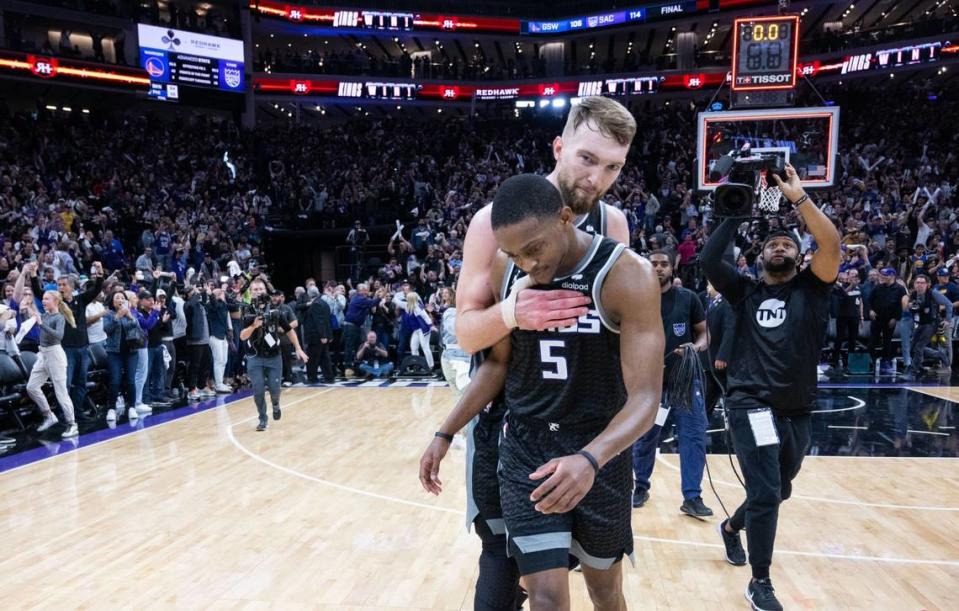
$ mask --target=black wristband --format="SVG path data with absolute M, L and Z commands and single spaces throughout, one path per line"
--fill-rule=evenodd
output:
M 598 462 L 594 456 L 589 452 L 585 450 L 581 450 L 576 453 L 585 457 L 590 463 L 594 470 L 597 475 L 600 469 Z
M 434 435 L 434 437 L 443 439 L 448 442 L 452 443 L 454 439 L 453 435 L 437 431 Z
M 808 194 L 804 193 L 802 197 L 798 200 L 795 202 L 790 202 L 790 203 L 793 207 L 797 207 L 808 200 L 809 199 Z

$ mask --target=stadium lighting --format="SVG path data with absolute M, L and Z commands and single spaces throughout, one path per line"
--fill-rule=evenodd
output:
M 540 99 L 539 102 L 539 106 L 540 108 L 544 108 L 550 105 L 551 101 L 552 100 L 546 99 Z
M 44 107 L 48 110 L 53 110 L 53 111 L 57 110 L 57 107 L 54 105 L 47 105 Z
M 552 100 L 552 107 L 557 109 L 566 107 L 566 99 L 564 98 L 555 98 L 557 99 Z

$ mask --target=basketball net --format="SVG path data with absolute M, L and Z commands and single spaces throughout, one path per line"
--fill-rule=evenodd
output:
M 760 170 L 759 189 L 759 198 L 758 207 L 762 213 L 775 213 L 779 211 L 782 195 L 780 188 L 774 185 L 770 185 L 767 179 L 765 170 Z

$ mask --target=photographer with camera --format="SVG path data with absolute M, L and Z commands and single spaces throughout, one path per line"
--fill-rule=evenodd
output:
M 242 330 L 240 334 L 240 340 L 245 343 L 247 371 L 252 384 L 255 404 L 260 419 L 256 431 L 266 431 L 268 423 L 265 401 L 265 389 L 269 387 L 272 403 L 274 421 L 281 418 L 280 400 L 282 367 L 280 336 L 286 334 L 295 349 L 297 358 L 304 363 L 308 363 L 308 358 L 301 348 L 295 331 L 284 316 L 278 310 L 274 310 L 264 280 L 257 278 L 250 284 L 251 304 L 244 313 Z
M 819 246 L 808 266 L 799 271 L 799 242 L 792 232 L 778 230 L 767 235 L 762 250 L 763 273 L 759 281 L 742 276 L 723 257 L 743 216 L 752 216 L 753 188 L 737 180 L 718 188 L 716 194 L 717 214 L 728 217 L 714 230 L 703 250 L 702 259 L 707 279 L 732 307 L 736 318 L 736 333 L 732 355 L 727 368 L 728 393 L 726 403 L 729 427 L 746 485 L 746 501 L 720 527 L 727 562 L 738 566 L 747 563 L 738 532 L 747 529 L 752 578 L 745 593 L 755 609 L 781 610 L 769 577 L 780 504 L 791 495 L 792 481 L 798 473 L 810 443 L 810 414 L 816 400 L 818 364 L 829 317 L 830 296 L 840 264 L 840 236 L 830 219 L 808 198 L 792 165 L 783 164 L 783 171 L 768 171 L 788 203 L 798 211 Z
M 939 306 L 945 307 L 945 319 L 943 323 L 947 332 L 951 331 L 953 312 L 953 305 L 945 296 L 934 290 L 930 290 L 931 283 L 927 275 L 919 274 L 913 282 L 914 290 L 908 295 L 902 297 L 902 304 L 904 313 L 908 311 L 912 317 L 913 323 L 911 350 L 911 364 L 904 376 L 905 380 L 914 381 L 922 375 L 925 351 L 940 325 Z M 936 350 L 936 355 L 942 362 L 948 362 L 946 355 Z

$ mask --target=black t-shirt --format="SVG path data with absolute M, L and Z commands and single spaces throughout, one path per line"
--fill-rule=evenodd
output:
M 741 275 L 735 284 L 723 292 L 735 312 L 736 326 L 732 356 L 728 368 L 728 406 L 734 409 L 771 407 L 777 415 L 806 415 L 815 404 L 817 389 L 817 368 L 827 328 L 832 283 L 823 282 L 807 267 L 788 282 L 774 286 Z
M 862 295 L 858 285 L 854 287 L 845 288 L 839 287 L 837 294 L 839 298 L 838 305 L 837 318 L 856 319 L 860 319 L 860 311 L 862 304 Z
M 907 294 L 906 289 L 897 283 L 889 285 L 879 285 L 874 288 L 870 296 L 870 308 L 877 313 L 877 317 L 882 320 L 896 319 L 900 318 L 902 309 L 901 304 L 901 298 Z
M 252 333 L 246 341 L 246 351 L 248 355 L 270 358 L 280 354 L 281 337 L 291 330 L 288 318 L 282 313 L 277 324 L 271 323 L 267 321 Z M 243 316 L 243 328 L 251 326 L 256 318 L 255 313 L 249 312 Z
M 695 293 L 682 287 L 673 287 L 661 295 L 661 314 L 664 326 L 666 363 L 668 368 L 676 358 L 669 358 L 670 353 L 682 344 L 695 342 L 694 325 L 705 321 L 705 314 L 702 304 Z

